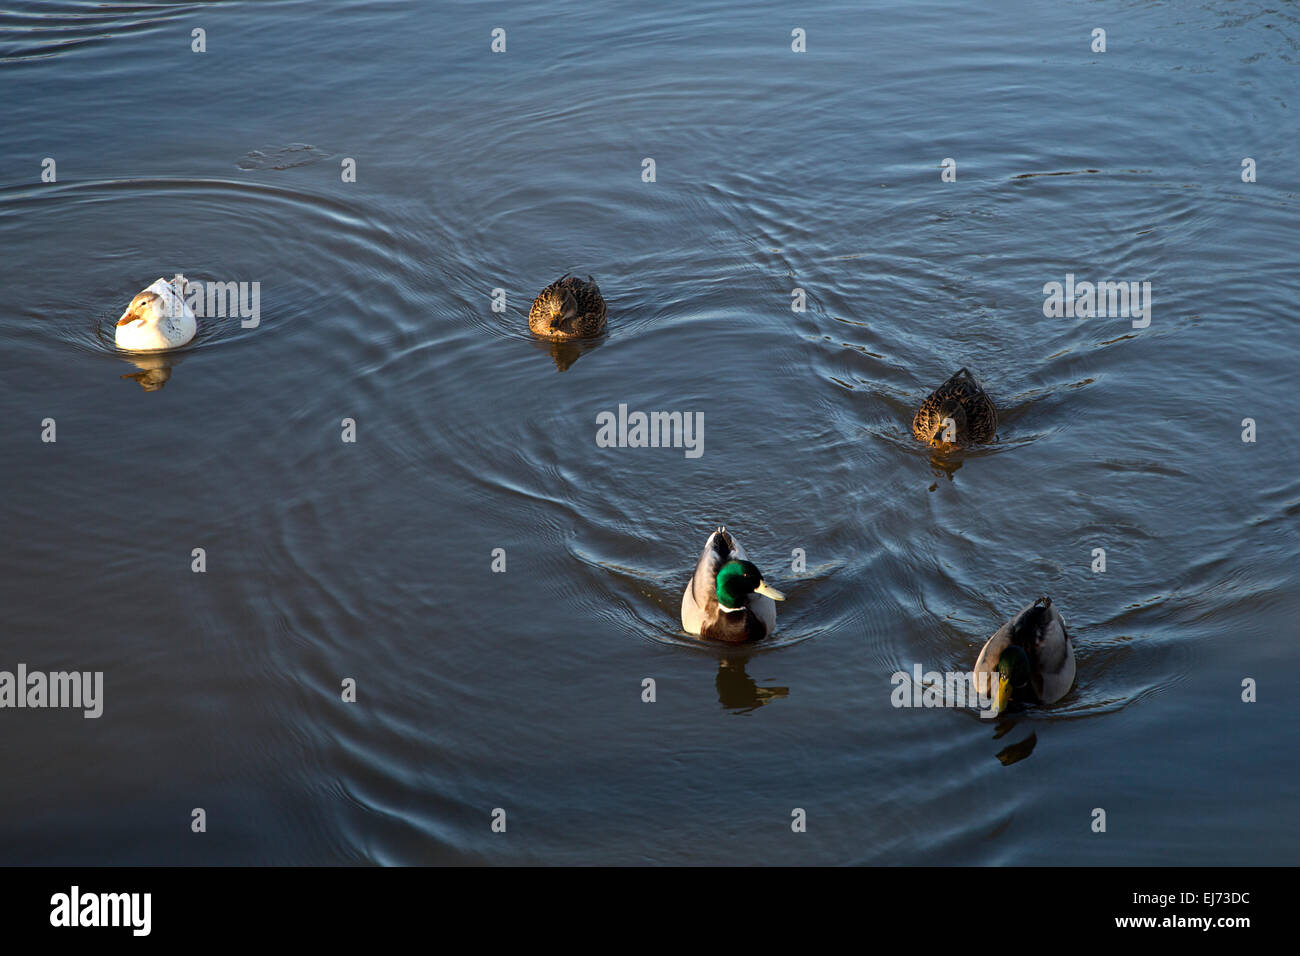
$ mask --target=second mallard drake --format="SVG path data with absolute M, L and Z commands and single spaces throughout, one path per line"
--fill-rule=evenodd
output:
M 986 443 L 993 440 L 997 427 L 997 414 L 993 402 L 977 379 L 966 368 L 962 368 L 941 385 L 925 399 L 914 417 L 912 427 L 916 438 L 930 444 Z
M 996 712 L 1001 713 L 1013 702 L 1024 704 L 1051 704 L 1065 696 L 1073 685 L 1076 669 L 1073 645 L 1062 618 L 1049 597 L 1043 596 L 1023 609 L 989 638 L 982 649 L 974 669 L 976 689 L 982 694 L 993 693 Z
M 604 331 L 606 322 L 606 305 L 597 285 L 590 276 L 584 281 L 567 273 L 541 291 L 532 304 L 529 315 L 529 328 L 534 334 L 553 340 L 568 340 L 594 336 Z
M 776 624 L 776 607 L 774 601 L 785 599 L 783 594 L 767 585 L 757 567 L 749 561 L 743 548 L 723 526 L 709 536 L 694 573 L 683 595 L 681 607 L 682 627 L 692 635 L 733 644 L 763 639 L 774 631 Z

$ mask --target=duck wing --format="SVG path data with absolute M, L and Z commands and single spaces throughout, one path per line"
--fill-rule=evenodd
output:
M 716 595 L 716 579 L 718 571 L 726 562 L 734 558 L 745 559 L 743 550 L 724 527 L 719 527 L 707 540 L 691 580 L 684 593 L 681 607 L 683 628 L 690 634 L 701 635 L 709 616 L 718 613 L 718 605 Z
M 1044 596 L 1022 612 L 1018 619 L 1021 623 L 1018 642 L 1024 648 L 1030 660 L 1032 685 L 1041 702 L 1049 704 L 1061 699 L 1072 687 L 1077 670 L 1072 643 L 1061 616 L 1049 597 Z
M 980 382 L 968 369 L 962 368 L 949 379 L 943 387 L 951 389 L 965 416 L 965 432 L 973 441 L 984 442 L 992 440 L 997 428 L 997 415 L 995 406 Z
M 765 636 L 775 631 L 777 610 L 775 601 L 770 597 L 756 593 L 748 595 L 747 604 L 747 610 L 755 620 L 756 625 L 760 626 L 761 630 L 754 639 Z

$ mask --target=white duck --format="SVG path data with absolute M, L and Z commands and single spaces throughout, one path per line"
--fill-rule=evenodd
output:
M 178 274 L 174 279 L 175 287 L 162 277 L 134 297 L 116 326 L 115 343 L 118 348 L 128 351 L 155 351 L 179 348 L 193 339 L 197 329 L 195 316 L 183 298 L 187 280 Z

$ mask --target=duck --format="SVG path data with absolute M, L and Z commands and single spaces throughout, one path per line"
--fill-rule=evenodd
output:
M 169 350 L 183 346 L 193 340 L 197 329 L 195 315 L 184 300 L 185 278 L 178 274 L 173 281 L 175 286 L 161 277 L 133 298 L 116 325 L 115 343 L 119 349 L 136 352 Z
M 1042 596 L 1021 610 L 988 639 L 981 651 L 974 669 L 976 689 L 983 695 L 993 691 L 995 712 L 1002 713 L 1012 704 L 1052 704 L 1064 697 L 1073 685 L 1076 672 L 1074 649 L 1063 619 L 1049 596 Z
M 567 273 L 541 291 L 532 304 L 529 314 L 529 329 L 536 335 L 553 340 L 568 340 L 593 337 L 604 331 L 606 323 L 606 305 L 598 287 L 590 275 L 585 281 Z
M 925 398 L 914 417 L 911 429 L 918 440 L 935 445 L 992 442 L 997 428 L 997 411 L 991 399 L 978 380 L 968 369 L 963 367 Z M 948 418 L 953 422 L 952 436 L 945 436 Z
M 760 640 L 774 632 L 776 625 L 776 601 L 784 601 L 785 595 L 766 584 L 760 571 L 748 558 L 744 548 L 725 527 L 719 526 L 709 537 L 700 556 L 693 577 L 684 592 L 681 605 L 682 628 L 691 635 L 731 644 L 738 644 Z

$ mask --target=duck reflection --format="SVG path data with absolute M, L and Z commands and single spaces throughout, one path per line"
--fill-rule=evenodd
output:
M 171 377 L 173 366 L 179 363 L 176 356 L 164 353 L 132 355 L 127 361 L 136 367 L 137 371 L 124 374 L 120 378 L 133 380 L 145 390 L 150 392 L 160 390 Z
M 722 708 L 741 714 L 750 713 L 776 699 L 788 697 L 789 687 L 761 687 L 746 673 L 747 656 L 720 658 L 715 684 Z
M 559 372 L 564 372 L 584 353 L 601 345 L 603 340 L 577 339 L 575 340 L 546 340 L 539 343 L 548 351 Z
M 933 473 L 937 477 L 946 476 L 949 481 L 953 481 L 955 472 L 962 467 L 963 461 L 959 456 L 946 454 L 941 450 L 929 456 L 929 464 Z M 938 482 L 930 487 L 931 491 L 935 490 Z M 951 449 L 957 446 L 946 446 Z
M 1037 742 L 1036 732 L 1032 731 L 1027 737 L 1017 742 L 1008 745 L 996 754 L 996 758 L 1006 767 L 1026 758 L 1033 752 Z M 1000 720 L 992 739 L 997 740 L 1009 733 L 1016 726 L 1017 720 Z

